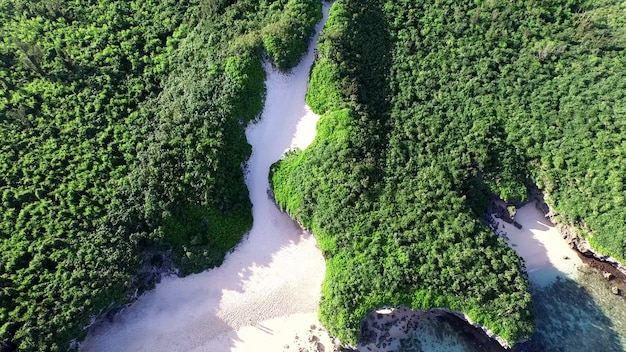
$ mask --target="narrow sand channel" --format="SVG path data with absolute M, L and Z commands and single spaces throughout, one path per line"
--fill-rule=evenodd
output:
M 317 312 L 325 270 L 325 262 L 313 236 L 303 230 L 286 215 L 282 213 L 268 197 L 268 175 L 270 165 L 281 158 L 285 151 L 294 147 L 304 148 L 313 141 L 317 117 L 305 104 L 304 99 L 308 84 L 308 75 L 314 59 L 313 44 L 301 62 L 289 75 L 281 74 L 267 65 L 267 94 L 264 111 L 259 122 L 248 127 L 246 134 L 253 151 L 248 164 L 246 180 L 253 206 L 254 225 L 251 231 L 219 268 L 183 278 L 167 277 L 153 290 L 147 293 L 131 306 L 116 315 L 111 322 L 104 322 L 93 328 L 81 346 L 82 351 L 266 351 L 298 350 L 306 335 L 313 329 L 329 347 L 330 340 L 319 327 Z M 312 43 L 316 43 L 318 35 L 327 17 L 330 4 L 324 4 L 324 18 L 318 25 Z

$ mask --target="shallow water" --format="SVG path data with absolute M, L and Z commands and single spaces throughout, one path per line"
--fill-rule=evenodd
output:
M 598 271 L 583 263 L 545 216 L 531 203 L 517 210 L 515 221 L 522 225 L 521 229 L 497 219 L 497 232 L 524 260 L 531 283 L 530 289 L 536 323 L 536 332 L 528 342 L 514 346 L 515 351 L 566 351 L 571 352 L 618 351 L 626 351 L 626 298 L 617 296 L 611 293 L 611 283 L 604 279 Z M 446 348 L 436 347 L 422 351 L 446 351 Z
M 604 279 L 601 273 L 583 263 L 551 224 L 532 203 L 518 209 L 515 219 L 522 225 L 522 230 L 517 232 L 513 226 L 506 224 L 504 228 L 509 243 L 527 263 L 531 285 L 530 289 L 537 326 L 536 332 L 527 343 L 518 345 L 515 349 L 521 351 L 559 351 L 578 352 L 607 351 L 626 351 L 626 298 L 611 294 L 611 283 Z
M 270 165 L 280 159 L 286 150 L 295 147 L 305 148 L 314 139 L 317 117 L 305 104 L 304 99 L 308 83 L 308 73 L 315 57 L 312 44 L 301 63 L 288 74 L 279 73 L 267 65 L 266 100 L 261 119 L 247 128 L 246 135 L 252 147 L 252 154 L 248 162 L 246 181 L 253 206 L 253 228 L 220 267 L 183 278 L 166 277 L 152 290 L 108 321 L 103 321 L 94 326 L 81 346 L 81 351 L 259 351 L 259 346 L 271 341 L 281 347 L 294 337 L 293 326 L 310 327 L 309 321 L 315 322 L 321 293 L 321 285 L 325 272 L 325 262 L 314 238 L 278 209 L 268 196 L 269 184 L 268 178 Z M 314 44 L 328 14 L 329 5 L 324 5 L 324 20 L 317 25 Z M 271 329 L 267 323 L 283 317 L 294 323 L 290 326 L 272 323 Z
M 362 324 L 358 352 L 411 352 L 434 351 L 459 352 L 480 352 L 489 351 L 494 343 L 483 338 L 479 340 L 475 337 L 480 334 L 477 330 L 468 329 L 465 321 L 440 310 L 424 311 L 414 311 L 405 306 L 391 309 L 383 309 L 372 312 L 365 318 Z M 494 351 L 503 352 L 504 348 L 495 348 Z
M 525 261 L 531 283 L 530 289 L 536 323 L 536 332 L 529 341 L 513 346 L 514 351 L 537 352 L 621 352 L 626 351 L 626 298 L 611 294 L 611 287 L 616 283 L 605 280 L 601 273 L 582 262 L 574 251 L 569 248 L 556 229 L 532 203 L 517 210 L 515 220 L 523 226 L 520 230 L 499 220 L 497 231 Z M 500 349 L 477 345 L 473 337 L 463 332 L 457 325 L 445 320 L 428 317 L 419 320 L 419 325 L 389 341 L 383 351 L 415 351 L 432 352 L 455 351 L 500 351 Z M 363 345 L 360 351 L 381 350 L 379 345 L 375 350 Z M 392 328 L 384 331 L 395 331 L 402 324 L 397 324 Z
M 612 294 L 610 290 L 610 284 L 598 273 L 591 269 L 589 272 L 582 272 L 574 279 L 564 276 L 547 287 L 535 287 L 531 289 L 537 326 L 535 335 L 526 343 L 518 346 L 521 351 L 569 351 L 573 352 L 610 351 L 620 352 L 626 350 L 626 299 Z
M 254 226 L 250 233 L 219 268 L 184 278 L 168 277 L 132 305 L 114 317 L 93 327 L 80 349 L 86 351 L 257 351 L 271 342 L 276 350 L 293 342 L 293 329 L 316 316 L 325 263 L 312 235 L 302 231 L 288 216 L 279 211 L 267 196 L 269 166 L 283 155 L 284 151 L 295 146 L 304 148 L 313 140 L 317 117 L 304 104 L 309 72 L 314 56 L 312 47 L 298 67 L 286 76 L 266 66 L 268 72 L 266 105 L 260 122 L 249 127 L 246 134 L 253 150 L 246 179 L 253 205 Z M 550 224 L 531 204 L 518 210 L 516 220 L 524 226 L 519 232 L 512 226 L 501 224 L 500 228 L 506 232 L 512 246 L 526 259 L 533 285 L 531 289 L 538 331 L 529 342 L 515 347 L 521 351 L 626 351 L 626 299 L 610 294 L 610 285 L 597 273 L 576 262 L 575 255 L 563 254 L 568 248 L 556 238 Z M 485 347 L 476 345 L 472 338 L 459 331 L 456 325 L 442 319 L 428 318 L 407 335 L 388 346 L 388 351 L 488 351 Z M 324 5 L 325 20 L 329 5 Z

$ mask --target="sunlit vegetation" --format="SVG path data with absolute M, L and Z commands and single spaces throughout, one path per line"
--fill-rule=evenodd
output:
M 534 326 L 527 280 L 520 258 L 480 222 L 491 194 L 514 203 L 527 200 L 527 183 L 538 184 L 562 219 L 584 230 L 598 250 L 621 259 L 626 258 L 625 160 L 626 76 L 624 4 L 611 1 L 434 1 L 336 0 L 321 38 L 306 102 L 321 116 L 316 139 L 307 150 L 292 152 L 272 167 L 272 182 L 277 203 L 314 232 L 328 261 L 320 312 L 321 322 L 344 341 L 355 343 L 361 320 L 367 312 L 380 306 L 406 304 L 415 308 L 446 307 L 463 312 L 511 342 L 531 336 Z
M 271 170 L 277 203 L 315 233 L 328 261 L 320 313 L 321 321 L 344 341 L 355 342 L 361 318 L 370 310 L 388 304 L 406 304 L 416 308 L 443 306 L 462 311 L 512 342 L 534 331 L 527 282 L 520 259 L 479 221 L 491 193 L 513 203 L 527 199 L 526 183 L 538 184 L 563 221 L 576 226 L 600 252 L 626 260 L 625 196 L 626 166 L 626 5 L 613 0 L 496 1 L 435 1 L 337 0 L 320 41 L 307 101 L 321 116 L 316 140 L 307 150 L 292 152 Z M 65 351 L 74 338 L 81 338 L 94 315 L 126 302 L 135 290 L 146 288 L 138 272 L 170 256 L 182 275 L 217 265 L 251 225 L 251 209 L 241 170 L 251 151 L 242 130 L 262 109 L 264 89 L 263 55 L 284 71 L 298 63 L 320 14 L 321 3 L 311 0 L 261 0 L 38 1 L 0 0 L 0 239 L 0 349 Z
M 142 284 L 137 275 L 142 266 L 161 263 L 163 256 L 171 256 L 182 275 L 220 264 L 224 256 L 251 226 L 250 205 L 242 168 L 251 151 L 242 129 L 261 112 L 265 77 L 261 64 L 265 42 L 269 57 L 284 70 L 297 63 L 321 14 L 321 3 L 309 0 L 227 1 L 216 0 L 84 1 L 63 2 L 54 0 L 31 2 L 4 0 L 0 4 L 0 173 L 0 350 L 40 351 L 66 351 L 72 339 L 81 337 L 91 318 L 109 307 L 121 304 Z

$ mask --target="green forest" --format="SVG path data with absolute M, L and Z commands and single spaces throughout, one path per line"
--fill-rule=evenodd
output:
M 328 263 L 319 315 L 322 323 L 343 341 L 355 344 L 363 316 L 381 306 L 405 304 L 415 308 L 446 307 L 461 311 L 511 342 L 531 336 L 534 326 L 527 278 L 521 259 L 481 222 L 491 195 L 516 204 L 527 200 L 529 185 L 538 185 L 561 222 L 575 226 L 599 252 L 626 261 L 626 29 L 626 2 L 613 0 L 488 0 L 480 1 L 336 0 L 320 39 L 306 102 L 321 116 L 314 143 L 304 151 L 293 151 L 272 167 L 270 175 L 277 204 L 314 233 Z M 0 0 L 0 225 L 0 351 L 64 351 L 73 348 L 97 316 L 123 306 L 158 280 L 151 272 L 173 270 L 182 276 L 218 265 L 252 225 L 251 207 L 242 170 L 251 151 L 244 134 L 245 125 L 259 116 L 264 101 L 264 57 L 283 71 L 295 66 L 306 49 L 315 24 L 321 17 L 321 3 L 316 0 L 173 0 L 120 1 Z
M 164 266 L 171 259 L 181 276 L 220 264 L 226 252 L 233 248 L 252 224 L 251 208 L 242 168 L 251 152 L 243 131 L 248 122 L 258 117 L 263 105 L 265 73 L 261 65 L 264 54 L 281 70 L 294 66 L 306 49 L 315 24 L 321 17 L 321 2 L 310 0 L 218 0 L 44 1 L 0 0 L 0 139 L 0 320 L 0 351 L 66 351 L 85 335 L 85 328 L 99 314 L 122 305 L 155 282 L 146 269 Z
M 626 257 L 626 209 L 624 205 L 626 170 L 626 2 L 605 0 L 502 0 L 480 1 L 336 0 L 321 36 L 306 101 L 320 117 L 315 142 L 304 151 L 292 151 L 272 167 L 271 179 L 277 203 L 316 236 L 327 261 L 320 310 L 320 322 L 343 341 L 356 344 L 362 317 L 380 306 L 404 304 L 416 308 L 446 307 L 463 312 L 512 343 L 529 337 L 535 330 L 527 279 L 521 259 L 482 222 L 490 197 L 497 196 L 513 205 L 528 200 L 528 186 L 537 185 L 562 222 L 576 227 L 598 251 L 624 261 Z

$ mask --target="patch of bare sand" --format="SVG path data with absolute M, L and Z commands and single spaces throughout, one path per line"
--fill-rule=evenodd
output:
M 237 352 L 279 351 L 288 352 L 332 352 L 340 350 L 339 343 L 328 334 L 327 330 L 322 327 L 314 313 L 302 313 L 263 321 L 246 326 L 236 331 L 232 331 L 220 339 L 213 340 L 193 350 L 194 351 L 220 351 L 226 340 L 233 341 L 230 351 Z
M 512 248 L 523 258 L 532 283 L 544 286 L 552 282 L 560 275 L 566 275 L 573 278 L 578 272 L 578 268 L 583 264 L 577 253 L 572 249 L 554 226 L 536 206 L 534 201 L 516 210 L 515 221 L 523 227 L 520 229 L 499 219 L 493 218 L 498 225 L 498 231 Z

